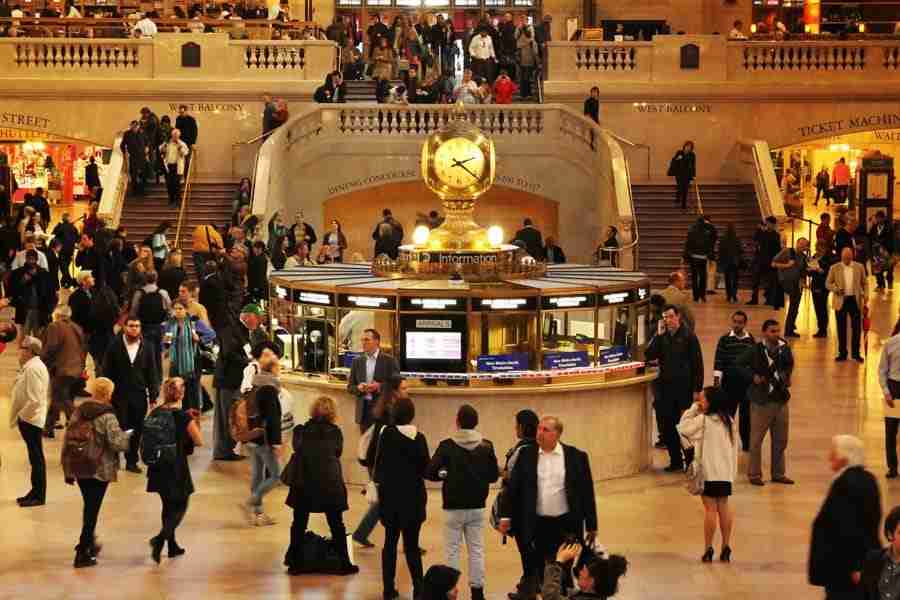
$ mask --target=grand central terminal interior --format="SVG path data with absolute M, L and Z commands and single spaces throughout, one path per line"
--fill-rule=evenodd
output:
M 179 0 L 0 0 L 0 411 L 10 416 L 0 428 L 0 598 L 535 599 L 748 599 L 777 594 L 799 598 L 888 599 L 900 594 L 897 448 L 900 390 L 900 298 L 892 281 L 898 247 L 895 157 L 900 155 L 900 3 L 869 0 L 282 0 L 192 3 Z

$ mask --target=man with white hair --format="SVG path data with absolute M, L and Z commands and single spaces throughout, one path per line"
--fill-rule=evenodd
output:
M 158 28 L 146 13 L 141 13 L 141 17 L 134 26 L 132 30 L 137 37 L 146 38 L 152 38 L 156 36 L 158 32 Z
M 848 435 L 838 435 L 832 438 L 832 446 L 829 458 L 831 469 L 835 474 L 827 496 L 813 524 L 808 567 L 809 583 L 825 588 L 826 600 L 856 600 L 864 598 L 864 591 L 860 583 L 863 563 L 868 552 L 879 548 L 879 527 L 881 520 L 881 503 L 878 485 L 873 475 L 863 467 L 864 447 L 862 441 L 856 437 Z
M 24 496 L 16 499 L 20 507 L 44 506 L 46 499 L 46 465 L 43 452 L 41 433 L 46 421 L 49 378 L 48 372 L 40 357 L 42 345 L 39 339 L 30 336 L 24 338 L 19 347 L 19 362 L 21 367 L 16 376 L 11 395 L 10 428 L 18 427 L 21 435 L 26 444 L 31 468 L 31 490 Z
M 81 327 L 72 320 L 72 309 L 67 305 L 59 305 L 53 313 L 53 321 L 46 329 L 41 357 L 48 370 L 52 374 L 51 403 L 45 426 L 45 437 L 54 438 L 54 428 L 59 417 L 60 408 L 64 411 L 68 422 L 74 410 L 74 397 L 75 389 L 84 371 L 87 345 L 87 338 Z

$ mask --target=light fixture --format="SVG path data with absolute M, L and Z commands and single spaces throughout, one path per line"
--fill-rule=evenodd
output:
M 859 23 L 858 28 L 859 33 L 865 33 L 866 29 L 866 27 L 865 23 Z
M 413 240 L 416 245 L 421 246 L 427 243 L 430 233 L 430 231 L 428 227 L 424 225 L 419 225 L 414 229 L 413 236 Z
M 489 242 L 495 247 L 500 245 L 503 241 L 503 231 L 500 226 L 494 225 L 489 228 L 487 233 Z
M 750 31 L 753 35 L 754 34 L 757 32 L 757 26 L 755 23 L 750 25 Z
M 808 34 L 812 33 L 812 26 L 808 24 L 804 25 L 804 31 L 807 35 Z

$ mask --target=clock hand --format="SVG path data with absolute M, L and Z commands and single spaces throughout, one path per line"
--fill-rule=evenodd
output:
M 473 179 L 478 179 L 478 177 L 468 168 L 463 164 L 460 162 L 456 161 L 454 165 L 459 167 L 466 171 Z
M 454 163 L 454 166 L 458 166 L 476 159 L 475 158 L 477 157 L 471 157 L 461 161 L 457 159 L 452 159 Z

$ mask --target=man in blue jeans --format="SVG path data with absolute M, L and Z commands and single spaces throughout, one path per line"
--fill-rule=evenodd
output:
M 476 430 L 478 423 L 478 413 L 471 405 L 462 405 L 458 411 L 456 422 L 457 430 L 451 438 L 443 440 L 437 449 L 425 473 L 425 479 L 443 482 L 442 492 L 443 506 L 446 513 L 445 540 L 447 565 L 459 570 L 461 559 L 461 544 L 465 540 L 468 552 L 469 566 L 468 572 L 472 600 L 484 600 L 485 569 L 484 536 L 485 506 L 490 484 L 496 482 L 499 477 L 499 469 L 493 445 Z
M 264 430 L 262 436 L 247 444 L 251 454 L 251 493 L 249 499 L 240 505 L 250 525 L 259 526 L 273 525 L 275 521 L 264 513 L 262 502 L 264 496 L 279 483 L 280 470 L 279 457 L 281 453 L 281 410 L 279 398 L 280 384 L 278 377 L 279 363 L 276 355 L 268 353 L 260 356 L 259 363 L 260 371 L 253 378 L 253 388 L 259 413 L 259 426 Z

